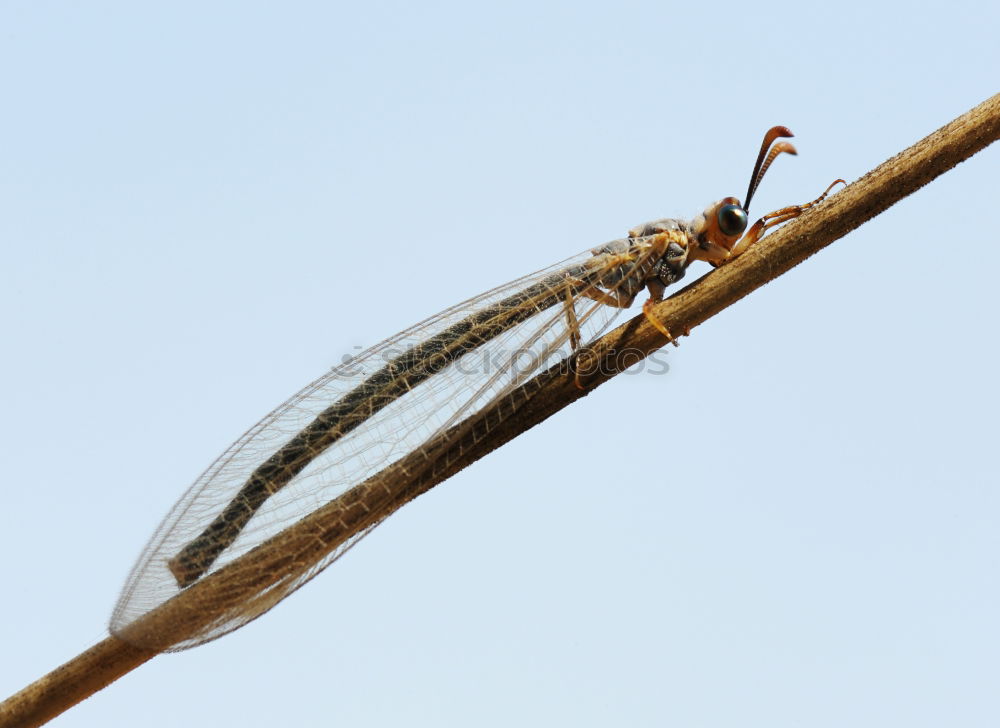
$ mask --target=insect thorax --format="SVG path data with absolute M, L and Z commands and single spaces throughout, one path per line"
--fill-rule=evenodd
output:
M 691 238 L 687 222 L 671 218 L 664 218 L 630 229 L 628 238 L 615 240 L 593 250 L 594 255 L 606 254 L 621 257 L 621 262 L 611 265 L 600 279 L 602 286 L 620 291 L 623 295 L 632 296 L 642 290 L 648 281 L 656 280 L 666 287 L 683 277 L 689 261 L 688 249 Z

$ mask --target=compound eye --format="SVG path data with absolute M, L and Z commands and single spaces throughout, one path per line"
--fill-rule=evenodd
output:
M 742 234 L 746 229 L 748 222 L 747 214 L 740 206 L 733 204 L 728 204 L 721 207 L 717 214 L 717 219 L 719 227 L 722 233 L 727 236 L 737 236 Z

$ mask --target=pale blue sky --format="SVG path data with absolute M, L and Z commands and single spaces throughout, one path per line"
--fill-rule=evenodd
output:
M 744 3 L 442 4 L 19 2 L 0 2 L 0 199 L 4 506 L 0 511 L 0 559 L 4 572 L 0 693 L 8 695 L 104 636 L 106 620 L 133 561 L 168 508 L 218 453 L 269 409 L 358 346 L 367 346 L 454 302 L 608 240 L 648 218 L 692 215 L 722 195 L 742 196 L 762 132 L 775 123 L 794 129 L 799 157 L 779 159 L 757 196 L 754 213 L 813 198 L 834 178 L 853 179 L 1000 89 L 997 3 L 951 2 L 928 13 L 902 2 L 754 8 Z M 1000 149 L 992 147 L 701 328 L 668 355 L 669 375 L 621 377 L 405 508 L 332 568 L 261 620 L 204 648 L 157 658 L 58 719 L 56 726 L 554 726 L 995 726 L 1000 719 L 1000 597 L 997 476 L 996 211 Z

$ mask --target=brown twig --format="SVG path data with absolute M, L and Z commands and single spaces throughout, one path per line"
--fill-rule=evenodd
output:
M 883 164 L 802 217 L 773 233 L 738 259 L 699 280 L 655 307 L 654 313 L 672 332 L 687 332 L 881 212 L 1000 137 L 1000 97 L 999 93 Z M 393 482 L 393 506 L 399 507 L 540 422 L 635 363 L 637 355 L 647 355 L 665 344 L 663 336 L 641 315 L 601 338 L 579 361 L 586 389 L 575 387 L 573 376 L 558 368 L 543 373 L 517 391 L 482 412 L 458 432 L 450 432 L 408 457 L 414 474 L 406 483 Z M 157 654 L 156 650 L 138 648 L 110 636 L 0 704 L 0 728 L 39 726 Z M 229 568 L 257 560 L 256 568 L 267 567 L 266 558 L 276 552 L 272 543 L 251 552 L 202 580 L 135 622 L 129 632 L 154 634 L 166 644 L 181 641 L 212 618 L 197 607 L 216 597 L 233 600 Z M 291 541 L 313 542 L 322 509 L 274 537 Z M 348 530 L 365 527 L 360 517 L 357 524 L 345 524 Z M 429 461 L 436 463 L 432 471 L 420 465 Z M 623 360 L 619 353 L 627 348 L 630 358 Z

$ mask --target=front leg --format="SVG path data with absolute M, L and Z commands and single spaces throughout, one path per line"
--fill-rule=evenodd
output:
M 759 240 L 764 234 L 769 229 L 800 216 L 808 209 L 820 203 L 825 199 L 836 184 L 847 184 L 844 180 L 838 179 L 827 188 L 821 196 L 814 200 L 800 205 L 790 206 L 770 213 L 760 218 L 734 246 L 722 262 L 712 264 L 717 267 L 741 255 Z

